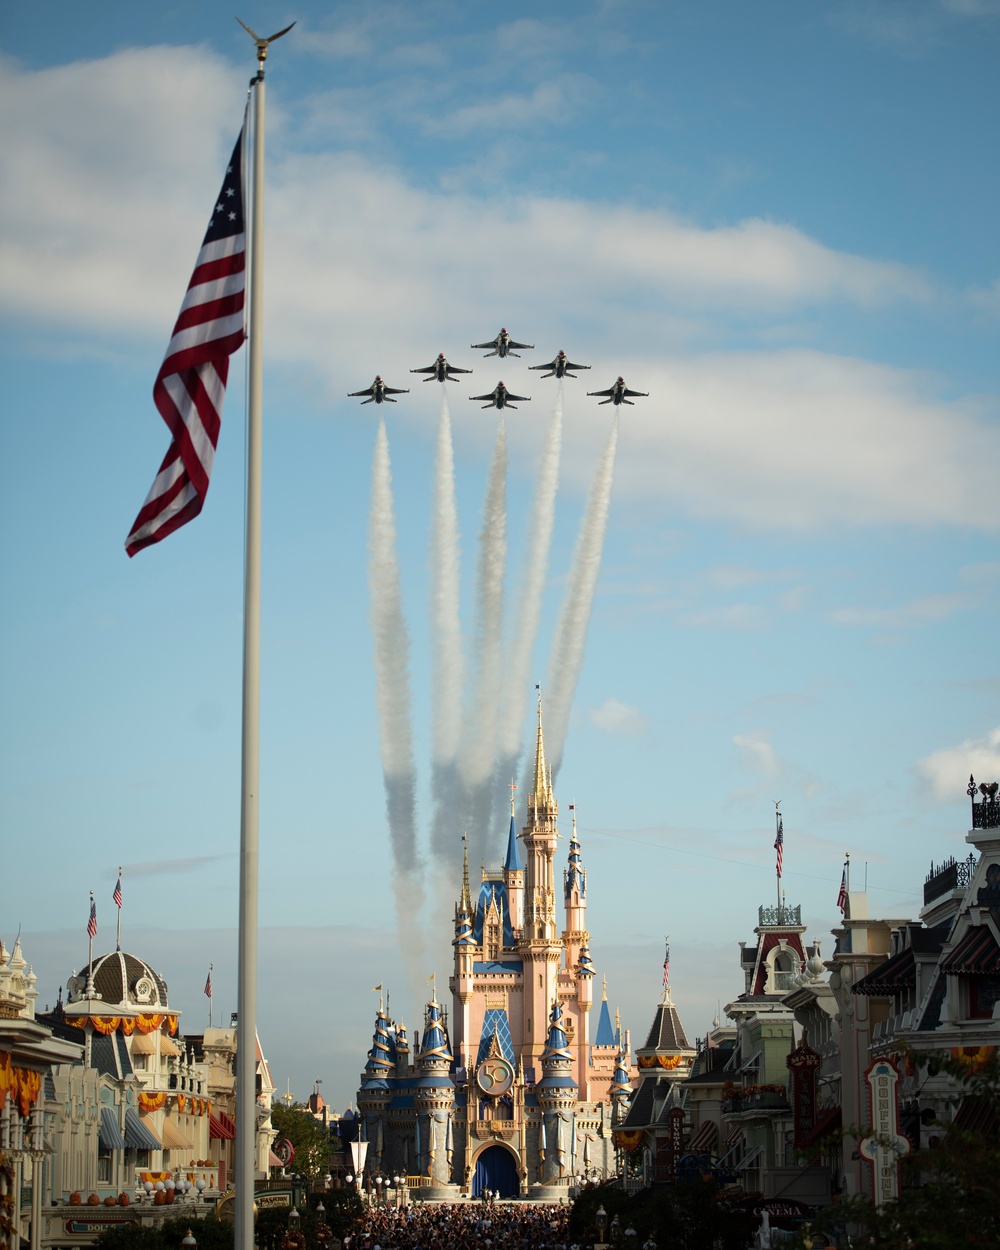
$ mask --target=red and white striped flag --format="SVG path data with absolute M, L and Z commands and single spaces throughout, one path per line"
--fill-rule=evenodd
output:
M 776 853 L 776 874 L 779 879 L 782 875 L 783 855 L 783 821 L 781 813 L 777 813 L 777 828 L 774 846 Z
M 172 434 L 171 444 L 125 544 L 129 556 L 165 537 L 200 514 L 207 492 L 218 439 L 230 357 L 244 342 L 244 277 L 246 250 L 242 180 L 243 134 L 241 130 L 153 391 L 154 403 Z
M 845 863 L 842 873 L 842 878 L 838 895 L 837 904 L 842 913 L 845 912 L 848 900 L 847 881 L 847 867 Z
M 87 927 L 88 938 L 93 939 L 96 935 L 98 930 L 96 904 L 92 893 L 91 895 L 90 912 Z
M 118 908 L 121 909 L 123 904 L 123 899 L 121 879 L 121 871 L 119 873 L 113 896 L 113 901 Z
M 211 999 L 213 996 L 212 969 L 210 968 L 204 988 L 204 994 Z

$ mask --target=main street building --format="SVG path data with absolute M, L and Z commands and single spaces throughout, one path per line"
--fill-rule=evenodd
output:
M 368 1171 L 427 1177 L 427 1196 L 477 1195 L 488 1189 L 505 1196 L 565 1194 L 574 1177 L 613 1172 L 612 1126 L 620 1123 L 630 1092 L 630 1075 L 621 1030 L 613 1030 L 605 996 L 595 1037 L 590 1036 L 594 970 L 586 925 L 587 879 L 574 820 L 562 886 L 564 927 L 558 932 L 556 868 L 558 810 L 544 748 L 540 707 L 533 778 L 524 828 L 518 838 L 513 815 L 502 869 L 483 872 L 477 895 L 472 897 L 466 852 L 461 896 L 455 910 L 450 1020 L 435 997 L 426 1007 L 423 1036 L 415 1036 L 412 1052 L 402 1023 L 395 1023 L 380 1006 L 358 1097 L 361 1135 L 369 1142 Z

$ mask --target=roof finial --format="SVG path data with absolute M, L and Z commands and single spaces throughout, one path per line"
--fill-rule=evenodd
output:
M 602 995 L 602 1001 L 607 1001 L 607 979 L 605 974 L 603 978 Z

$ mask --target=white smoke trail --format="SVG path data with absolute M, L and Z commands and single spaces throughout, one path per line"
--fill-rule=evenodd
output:
M 560 378 L 548 432 L 541 456 L 529 532 L 528 549 L 505 682 L 505 702 L 500 732 L 500 751 L 494 786 L 494 792 L 499 794 L 516 771 L 523 746 L 524 725 L 530 694 L 531 669 L 550 557 L 560 465 L 564 403 L 563 383 Z M 497 803 L 499 817 L 504 818 L 503 804 Z
M 431 840 L 433 854 L 453 864 L 457 840 L 461 833 L 460 785 L 457 776 L 457 755 L 461 732 L 464 671 L 460 611 L 460 550 L 455 488 L 453 442 L 446 388 L 442 389 L 435 471 L 430 566 L 431 582 L 432 662 L 432 793 L 434 812 Z
M 421 937 L 417 918 L 422 900 L 422 887 L 416 849 L 415 808 L 415 770 L 413 754 L 411 706 L 408 670 L 409 644 L 401 594 L 389 448 L 384 420 L 379 423 L 373 460 L 369 536 L 369 580 L 381 756 L 393 864 L 398 923 L 402 950 L 415 957 Z
M 484 853 L 489 839 L 490 792 L 496 754 L 503 669 L 502 634 L 503 612 L 503 588 L 507 549 L 506 526 L 506 477 L 507 467 L 505 425 L 501 416 L 490 469 L 479 543 L 477 577 L 475 651 L 475 675 L 467 708 L 464 734 L 458 757 L 460 779 L 468 792 L 466 808 L 471 853 Z
M 558 772 L 565 743 L 571 709 L 582 665 L 586 639 L 602 557 L 612 489 L 619 428 L 619 415 L 616 411 L 605 448 L 594 475 L 587 507 L 578 536 L 564 602 L 556 628 L 548 669 L 548 680 L 545 692 L 545 737 L 547 757 L 554 773 Z

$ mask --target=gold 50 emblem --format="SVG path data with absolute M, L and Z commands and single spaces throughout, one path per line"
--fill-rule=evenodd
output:
M 500 1096 L 507 1092 L 513 1083 L 514 1073 L 510 1064 L 502 1058 L 489 1058 L 480 1067 L 477 1074 L 477 1084 L 484 1093 L 491 1096 Z

